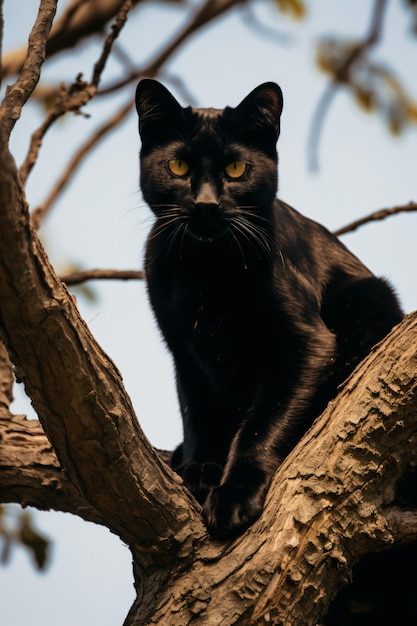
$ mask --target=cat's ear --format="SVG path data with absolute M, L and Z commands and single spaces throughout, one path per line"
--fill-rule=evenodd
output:
M 234 110 L 244 125 L 255 130 L 265 130 L 273 134 L 275 142 L 278 138 L 280 131 L 280 118 L 283 106 L 283 98 L 281 89 L 276 83 L 270 82 L 266 82 L 255 88 Z
M 159 134 L 167 136 L 171 134 L 168 131 L 174 132 L 183 121 L 184 117 L 184 110 L 167 88 L 157 81 L 152 79 L 143 79 L 139 83 L 136 90 L 136 107 L 139 117 L 139 131 L 143 142 L 149 135 L 153 142 Z

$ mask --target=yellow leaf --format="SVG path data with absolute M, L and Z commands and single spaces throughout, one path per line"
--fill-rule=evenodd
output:
M 302 20 L 306 15 L 307 10 L 305 4 L 302 0 L 273 0 L 281 12 L 286 13 L 292 18 L 296 20 Z

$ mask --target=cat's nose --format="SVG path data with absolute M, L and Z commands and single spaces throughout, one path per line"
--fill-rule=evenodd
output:
M 203 182 L 200 187 L 196 196 L 194 203 L 196 207 L 204 208 L 205 207 L 210 208 L 208 209 L 217 207 L 219 203 L 219 199 L 216 190 L 210 182 Z

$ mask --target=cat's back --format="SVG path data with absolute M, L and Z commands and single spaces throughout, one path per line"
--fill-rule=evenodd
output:
M 276 242 L 278 254 L 283 265 L 287 264 L 298 272 L 324 285 L 336 273 L 349 277 L 361 279 L 372 276 L 371 271 L 352 253 L 346 247 L 337 237 L 321 224 L 303 215 L 287 203 L 281 200 L 277 200 L 275 205 L 276 235 Z

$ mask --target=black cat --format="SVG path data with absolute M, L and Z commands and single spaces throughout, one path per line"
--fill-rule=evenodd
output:
M 277 198 L 277 144 L 283 95 L 275 83 L 265 83 L 256 88 L 235 108 L 227 107 L 223 110 L 182 108 L 168 90 L 155 80 L 145 79 L 139 83 L 136 98 L 141 139 L 141 186 L 143 195 L 157 218 L 147 242 L 145 266 L 151 305 L 174 360 L 184 429 L 184 442 L 173 452 L 172 465 L 202 505 L 207 526 L 214 537 L 230 538 L 242 532 L 260 515 L 271 478 L 282 461 L 337 392 L 337 388 L 358 362 L 403 318 L 400 307 L 389 285 L 376 277 L 325 228 L 303 216 Z

